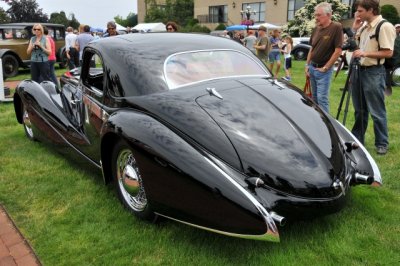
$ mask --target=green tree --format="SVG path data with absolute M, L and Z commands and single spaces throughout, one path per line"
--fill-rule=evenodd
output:
M 78 28 L 80 24 L 80 22 L 76 19 L 74 14 L 72 13 L 70 13 L 68 21 L 68 25 L 66 26 L 70 26 L 75 29 L 79 29 Z
M 0 7 L 0 23 L 6 23 L 10 22 L 10 18 L 4 9 Z
M 62 24 L 67 27 L 69 21 L 64 11 L 59 12 L 61 13 L 53 12 L 55 13 L 51 13 L 49 22 L 58 24 Z
M 193 12 L 194 8 L 194 0 L 166 0 L 165 5 L 158 5 L 155 0 L 145 0 L 148 8 L 147 13 L 145 17 L 145 22 L 161 22 L 174 21 L 182 27 L 184 27 L 190 23 L 192 23 L 194 14 Z
M 70 26 L 76 29 L 78 28 L 80 24 L 79 21 L 77 21 L 74 14 L 73 13 L 69 14 L 69 18 L 68 19 L 64 11 L 62 11 L 59 13 L 55 12 L 50 15 L 50 19 L 49 22 L 53 23 L 60 24 L 64 25 L 66 27 Z
M 164 6 L 159 6 L 155 0 L 145 0 L 147 8 L 147 11 L 145 17 L 145 21 L 146 23 L 153 22 L 166 22 L 167 20 L 167 14 L 165 10 Z
M 129 13 L 127 17 L 125 19 L 120 16 L 118 16 L 114 17 L 115 22 L 125 27 L 133 27 L 137 25 L 138 23 L 138 19 L 137 14 L 133 13 Z
M 397 9 L 392 5 L 385 5 L 381 6 L 381 16 L 390 22 L 394 25 L 398 23 L 400 23 L 400 18 Z
M 340 21 L 343 16 L 350 10 L 350 6 L 342 3 L 341 0 L 305 0 L 305 6 L 296 11 L 294 20 L 289 22 L 283 29 L 286 32 L 293 36 L 305 36 L 310 35 L 315 25 L 314 13 L 316 5 L 322 2 L 327 2 L 331 3 L 333 12 L 332 19 L 334 21 Z
M 48 22 L 48 15 L 44 13 L 43 12 L 42 10 L 36 2 L 35 0 L 20 0 L 18 1 L 6 1 L 7 3 L 10 7 L 6 12 L 10 17 L 10 21 L 13 22 Z

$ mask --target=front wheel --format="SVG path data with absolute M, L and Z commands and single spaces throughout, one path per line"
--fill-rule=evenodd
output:
M 124 206 L 136 216 L 142 219 L 152 221 L 154 222 L 157 218 L 155 214 L 152 210 L 148 201 L 142 177 L 139 170 L 139 167 L 131 149 L 124 141 L 120 140 L 114 147 L 112 155 L 112 172 L 119 199 L 120 199 Z
M 8 54 L 7 54 L 2 57 L 3 71 L 3 73 L 4 79 L 13 77 L 17 75 L 18 73 L 19 64 L 17 59 L 14 55 Z
M 393 85 L 396 86 L 400 86 L 400 65 L 395 67 L 391 74 L 391 80 Z
M 26 134 L 27 138 L 33 141 L 36 140 L 32 127 L 32 125 L 31 121 L 30 116 L 25 106 L 26 105 L 23 105 L 22 110 L 22 117 L 25 134 Z

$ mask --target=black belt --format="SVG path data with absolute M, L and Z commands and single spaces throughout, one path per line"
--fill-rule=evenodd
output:
M 360 66 L 361 71 L 362 70 L 365 70 L 378 67 L 381 67 L 383 65 L 373 65 L 369 66 Z
M 326 63 L 320 64 L 312 62 L 311 61 L 310 65 L 316 68 L 320 68 L 324 67 Z

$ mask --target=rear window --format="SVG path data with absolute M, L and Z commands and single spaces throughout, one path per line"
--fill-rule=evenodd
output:
M 270 76 L 269 72 L 258 62 L 249 56 L 237 51 L 231 50 L 208 50 L 206 51 L 197 51 L 175 54 L 167 58 L 167 59 L 164 65 L 164 71 L 169 88 L 174 89 L 182 86 L 201 81 L 222 78 L 244 76 Z

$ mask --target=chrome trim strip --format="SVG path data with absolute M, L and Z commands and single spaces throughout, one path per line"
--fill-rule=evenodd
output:
M 159 213 L 155 213 L 158 215 L 169 219 L 178 222 L 197 228 L 224 235 L 232 237 L 244 238 L 245 239 L 259 240 L 264 241 L 279 242 L 279 234 L 271 232 L 268 228 L 268 230 L 265 234 L 259 235 L 254 235 L 240 234 L 223 231 L 210 228 L 201 226 L 183 221 L 173 218 Z
M 371 165 L 374 172 L 374 181 L 379 183 L 382 184 L 383 184 L 382 178 L 380 172 L 380 171 L 375 161 L 370 154 L 366 149 L 362 143 L 352 134 L 350 130 L 349 130 L 341 123 L 337 120 L 336 120 L 340 126 L 346 130 L 354 139 L 354 141 L 358 144 L 360 149 L 365 153 Z
M 269 230 L 265 233 L 272 239 L 269 241 L 274 241 L 279 242 L 279 233 L 276 225 L 272 217 L 268 212 L 249 192 L 236 182 L 226 173 L 213 162 L 207 158 L 205 157 L 204 157 L 207 162 L 211 165 L 218 171 L 229 181 L 245 195 L 254 205 L 258 210 L 263 218 Z

